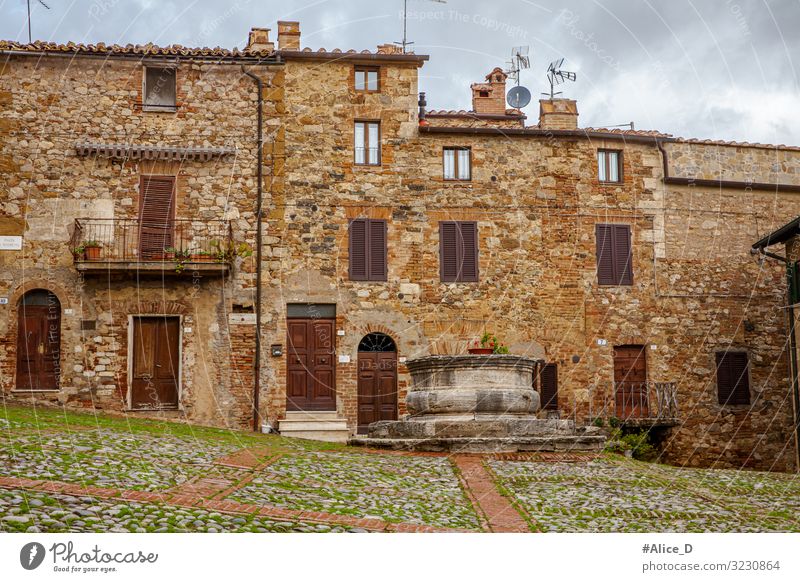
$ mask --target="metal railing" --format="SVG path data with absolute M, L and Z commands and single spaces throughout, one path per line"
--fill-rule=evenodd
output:
M 76 262 L 83 261 L 100 261 L 110 263 L 150 262 L 155 261 L 228 263 L 230 259 L 232 233 L 230 221 L 179 219 L 162 223 L 137 219 L 92 219 L 75 219 L 75 227 L 70 241 L 71 251 Z
M 645 422 L 658 423 L 677 422 L 679 415 L 677 399 L 677 385 L 673 382 L 634 382 L 624 381 L 590 387 L 589 394 L 590 409 L 589 414 L 591 418 L 616 418 L 623 422 Z

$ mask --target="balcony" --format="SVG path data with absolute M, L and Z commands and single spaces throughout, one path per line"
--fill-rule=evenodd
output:
M 237 250 L 233 244 L 230 222 L 221 220 L 197 220 L 185 219 L 156 223 L 132 219 L 93 219 L 76 219 L 70 245 L 76 269 L 87 275 L 122 274 L 148 274 L 177 276 L 226 275 Z
M 608 419 L 615 418 L 624 426 L 648 428 L 669 427 L 679 425 L 679 415 L 677 401 L 677 385 L 673 382 L 612 382 L 608 385 L 600 384 L 589 389 L 590 408 L 589 415 L 591 420 L 598 418 Z M 595 409 L 599 405 L 601 409 Z

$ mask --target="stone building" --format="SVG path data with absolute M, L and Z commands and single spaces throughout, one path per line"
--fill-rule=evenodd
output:
M 498 67 L 472 86 L 472 111 L 428 110 L 419 96 L 418 75 L 427 58 L 381 44 L 375 52 L 301 49 L 299 24 L 281 21 L 275 46 L 267 29 L 253 29 L 244 50 L 1 43 L 0 185 L 1 293 L 9 299 L 0 312 L 0 365 L 3 395 L 185 418 L 189 421 L 241 428 L 256 422 L 292 435 L 339 439 L 364 430 L 371 421 L 402 416 L 409 377 L 405 360 L 422 355 L 459 352 L 487 330 L 518 352 L 546 360 L 538 381 L 547 414 L 589 423 L 616 418 L 657 431 L 667 460 L 680 464 L 789 470 L 794 464 L 781 267 L 750 255 L 751 242 L 800 211 L 800 148 L 677 138 L 660 132 L 579 128 L 577 103 L 567 99 L 542 100 L 537 125 L 504 104 L 506 74 Z M 262 259 L 258 263 L 257 205 L 259 168 L 263 175 Z M 258 165 L 258 96 L 262 104 L 262 157 Z M 255 367 L 256 314 L 261 321 L 259 367 Z

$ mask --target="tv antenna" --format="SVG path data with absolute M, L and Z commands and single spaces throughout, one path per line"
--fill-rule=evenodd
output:
M 29 44 L 32 43 L 31 24 L 31 0 L 27 0 L 27 6 L 28 26 L 29 40 Z M 40 5 L 49 10 L 51 8 L 42 0 L 36 0 Z
M 554 92 L 554 87 L 566 81 L 576 81 L 576 73 L 562 70 L 561 67 L 563 66 L 564 58 L 552 62 L 547 69 L 547 75 L 550 86 L 549 98 L 552 99 L 557 95 L 561 95 L 561 92 Z M 548 95 L 548 93 L 541 93 L 544 95 Z
M 412 42 L 407 40 L 407 6 L 408 0 L 403 0 L 403 38 L 401 42 L 394 42 L 394 44 L 402 46 L 402 50 L 403 54 L 407 53 L 407 47 L 412 44 L 415 44 Z M 427 1 L 445 4 L 447 0 L 427 0 Z
M 519 85 L 520 77 L 520 70 L 530 69 L 529 46 L 512 47 L 512 57 L 509 63 L 509 68 L 506 72 L 509 78 L 513 79 L 517 86 Z

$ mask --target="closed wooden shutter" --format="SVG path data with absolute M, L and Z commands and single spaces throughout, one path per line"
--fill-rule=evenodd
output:
M 366 219 L 355 219 L 350 222 L 349 241 L 349 275 L 351 280 L 367 280 L 368 276 L 367 263 L 367 223 Z
M 440 273 L 442 282 L 477 282 L 479 277 L 478 238 L 477 222 L 463 222 L 445 221 L 440 223 Z
M 463 222 L 459 224 L 461 235 L 461 276 L 460 280 L 466 282 L 478 282 L 478 242 L 477 223 L 473 222 Z
M 716 354 L 718 399 L 719 404 L 738 405 L 746 405 L 750 403 L 749 375 L 747 354 L 742 352 L 721 352 Z
M 140 184 L 140 253 L 143 258 L 152 258 L 163 253 L 165 249 L 173 246 L 173 224 L 175 208 L 175 176 L 142 176 Z
M 458 280 L 459 271 L 458 264 L 458 230 L 455 222 L 440 222 L 440 271 L 441 281 L 446 282 L 454 282 Z
M 596 244 L 597 266 L 598 282 L 602 285 L 611 285 L 615 284 L 614 275 L 614 263 L 612 237 L 612 229 L 611 225 L 599 224 L 596 227 Z
M 631 229 L 629 225 L 597 224 L 596 229 L 596 249 L 598 282 L 602 285 L 632 285 Z
M 541 406 L 543 410 L 558 410 L 557 366 L 558 365 L 552 363 L 544 365 L 540 372 L 540 392 Z
M 355 219 L 350 222 L 349 243 L 349 274 L 351 280 L 374 281 L 387 281 L 387 224 L 385 220 L 365 219 Z
M 631 233 L 629 225 L 613 225 L 614 252 L 614 263 L 615 279 L 619 285 L 632 285 L 631 244 Z
M 387 280 L 387 224 L 385 220 L 368 220 L 368 245 L 367 245 L 369 257 L 368 274 L 369 280 L 374 281 L 383 281 Z

